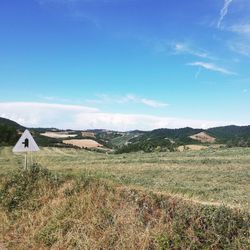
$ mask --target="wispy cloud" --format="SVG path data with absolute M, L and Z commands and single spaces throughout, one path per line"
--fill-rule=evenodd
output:
M 160 102 L 156 100 L 138 97 L 138 96 L 132 94 L 128 94 L 123 96 L 112 96 L 104 94 L 100 95 L 97 95 L 98 98 L 96 99 L 92 99 L 86 101 L 90 103 L 102 104 L 106 104 L 104 103 L 110 104 L 114 103 L 119 104 L 123 104 L 132 103 L 141 104 L 149 107 L 156 108 L 162 108 L 168 106 L 168 104 L 163 102 Z
M 99 111 L 99 110 L 95 108 L 77 105 L 68 105 L 53 103 L 26 102 L 0 102 L 0 117 L 3 117 L 11 119 L 21 124 L 28 126 L 45 126 L 43 127 L 52 126 L 56 126 L 61 124 L 66 127 L 71 127 L 71 121 L 76 114 L 81 113 L 95 113 Z
M 234 0 L 224 0 L 224 4 L 222 9 L 221 10 L 220 17 L 217 26 L 219 28 L 223 31 L 231 32 L 230 36 L 228 36 L 226 43 L 224 42 L 230 50 L 238 54 L 245 56 L 250 57 L 250 21 L 249 17 L 250 5 L 250 1 L 244 0 L 239 0 L 234 2 Z M 224 19 L 228 12 L 228 10 L 233 1 L 235 4 L 235 11 L 234 15 L 230 21 L 230 24 L 224 25 L 222 26 L 223 19 Z M 235 18 L 236 16 L 236 12 L 237 14 L 237 18 Z
M 245 23 L 247 24 L 236 24 L 230 27 L 229 30 L 236 33 L 243 35 L 250 36 L 250 23 Z
M 240 54 L 244 56 L 250 57 L 250 41 L 248 39 L 244 39 L 242 38 L 243 39 L 232 40 L 228 41 L 228 47 L 234 52 L 238 54 Z
M 44 95 L 40 95 L 42 94 L 38 95 L 37 94 L 37 98 L 41 99 L 43 101 L 53 102 L 62 103 L 71 103 L 74 101 L 70 99 L 69 99 L 56 96 Z
M 190 66 L 195 66 L 203 68 L 207 70 L 213 71 L 228 75 L 235 75 L 237 74 L 233 72 L 226 69 L 222 67 L 220 67 L 212 63 L 204 62 L 193 62 L 188 64 Z
M 186 43 L 177 42 L 172 44 L 172 48 L 176 54 L 189 54 L 198 57 L 202 58 L 213 59 L 213 57 L 211 56 L 204 50 L 192 47 L 190 44 Z
M 212 55 L 206 50 L 198 46 L 192 41 L 171 41 L 164 39 L 147 39 L 143 38 L 145 39 L 140 39 L 146 41 L 152 48 L 153 46 L 154 51 L 158 53 L 164 53 L 173 55 L 190 55 L 196 57 L 209 59 L 214 60 L 217 58 Z
M 70 105 L 53 104 L 28 102 L 15 102 L 1 103 L 0 101 L 0 117 L 3 117 L 15 120 L 25 126 L 32 127 L 54 127 L 66 129 L 70 128 L 73 129 L 89 129 L 100 128 L 124 131 L 137 129 L 148 130 L 159 128 L 177 128 L 189 126 L 192 127 L 205 128 L 222 125 L 231 124 L 235 122 L 212 121 L 208 120 L 188 119 L 172 117 L 166 117 L 138 114 L 107 113 L 89 107 Z
M 232 32 L 234 36 L 230 37 L 232 38 L 228 40 L 226 44 L 230 50 L 238 54 L 245 56 L 250 57 L 250 22 L 246 22 L 246 23 L 235 24 L 225 28 L 225 30 Z
M 138 99 L 139 103 L 141 103 L 150 107 L 157 108 L 165 107 L 169 105 L 167 103 L 159 102 L 154 100 L 143 98 L 142 99 Z
M 224 4 L 222 10 L 221 8 L 219 20 L 217 24 L 217 27 L 220 28 L 224 18 L 225 18 L 228 12 L 228 11 L 230 4 L 234 1 L 232 0 L 224 0 Z
M 195 75 L 196 80 L 199 76 L 201 72 L 202 68 L 203 67 L 199 67 Z
M 228 30 L 237 34 L 238 35 L 236 38 L 232 39 L 227 42 L 229 48 L 234 52 L 245 56 L 250 57 L 250 23 L 247 23 L 243 24 L 235 24 L 228 28 Z
M 34 0 L 40 3 L 41 4 L 52 3 L 65 4 L 70 5 L 80 3 L 115 3 L 120 2 L 127 1 L 129 0 L 118 0 L 120 1 L 114 0 Z
M 72 20 L 81 22 L 85 22 L 89 23 L 93 25 L 97 28 L 101 28 L 100 20 L 97 18 L 98 17 L 91 12 L 93 11 L 87 11 L 87 9 L 83 8 L 82 4 L 87 4 L 102 3 L 106 3 L 110 1 L 106 0 L 34 0 L 37 2 L 42 6 L 48 6 L 48 4 L 51 8 L 58 5 L 63 5 L 65 8 L 68 18 L 72 19 Z

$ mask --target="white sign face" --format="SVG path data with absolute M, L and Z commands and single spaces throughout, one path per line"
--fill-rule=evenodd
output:
M 26 129 L 17 143 L 14 147 L 12 151 L 15 153 L 22 152 L 33 152 L 38 151 L 40 150 L 38 146 L 30 133 L 27 129 Z

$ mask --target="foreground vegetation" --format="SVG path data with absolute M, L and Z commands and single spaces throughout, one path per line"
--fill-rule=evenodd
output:
M 22 170 L 24 158 L 22 154 L 13 154 L 10 147 L 0 147 L 0 249 L 134 249 L 250 249 L 250 148 L 211 149 L 199 151 L 175 152 L 167 152 L 116 154 L 106 154 L 70 148 L 43 148 L 37 153 L 29 156 L 29 160 L 40 164 L 32 167 L 30 171 Z M 45 165 L 48 169 L 39 168 Z
M 199 204 L 169 195 L 162 195 L 116 184 L 103 180 L 97 179 L 85 172 L 76 176 L 61 175 L 33 165 L 30 171 L 16 170 L 7 176 L 1 178 L 0 193 L 0 248 L 19 249 L 146 249 L 249 249 L 250 239 L 250 214 L 237 209 L 231 209 L 224 206 L 216 206 Z
M 250 148 L 215 149 L 205 150 L 195 152 L 193 151 L 179 153 L 175 152 L 171 153 L 167 152 L 143 153 L 142 152 L 118 155 L 98 153 L 75 149 L 43 148 L 41 151 L 33 155 L 33 160 L 44 166 L 48 167 L 52 171 L 64 175 L 78 176 L 84 173 L 95 178 L 100 179 L 111 180 L 116 183 L 123 185 L 141 188 L 156 192 L 170 193 L 175 195 L 179 195 L 187 199 L 191 199 L 200 203 L 213 204 L 224 204 L 231 207 L 236 207 L 250 211 Z M 23 164 L 24 155 L 14 155 L 9 147 L 0 148 L 0 149 L 0 176 L 5 176 L 12 172 Z

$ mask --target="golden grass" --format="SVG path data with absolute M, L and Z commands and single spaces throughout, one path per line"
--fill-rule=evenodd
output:
M 22 172 L 3 181 L 1 186 L 2 190 L 0 208 L 1 225 L 0 230 L 0 241 L 9 249 L 125 249 L 230 249 L 247 249 L 249 242 L 249 236 L 250 216 L 238 210 L 233 210 L 223 207 L 203 206 L 168 195 L 158 195 L 103 181 L 98 180 L 86 175 L 70 178 L 57 179 L 54 175 L 48 172 L 33 171 L 35 172 Z M 13 207 L 13 201 L 16 197 L 20 199 Z
M 33 160 L 48 168 L 53 171 L 64 174 L 78 176 L 79 174 L 86 173 L 97 178 L 109 180 L 132 187 L 139 187 L 157 192 L 169 193 L 205 203 L 224 204 L 233 207 L 250 210 L 250 169 L 250 148 L 221 149 L 211 149 L 194 152 L 193 151 L 168 153 L 134 153 L 118 155 L 110 154 L 106 154 L 73 149 L 49 148 L 44 148 L 38 153 L 33 155 Z M 10 148 L 0 148 L 0 175 L 6 175 L 23 164 L 23 155 L 13 155 Z
M 58 139 L 63 138 L 68 138 L 75 137 L 78 135 L 76 134 L 70 134 L 66 132 L 50 132 L 46 131 L 48 132 L 42 133 L 40 135 L 51 138 L 60 138 Z
M 213 137 L 204 132 L 200 132 L 200 133 L 190 136 L 190 138 L 201 142 L 204 143 L 214 143 L 216 140 L 217 139 Z
M 100 144 L 94 140 L 90 139 L 71 139 L 69 140 L 63 140 L 63 143 L 66 144 L 67 144 L 79 147 L 80 148 L 98 148 L 104 146 Z

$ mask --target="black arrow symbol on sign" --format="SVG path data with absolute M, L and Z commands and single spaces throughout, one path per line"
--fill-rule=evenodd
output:
M 29 139 L 27 137 L 24 141 L 24 142 L 21 143 L 24 144 L 24 148 L 28 147 L 27 148 L 29 147 Z

